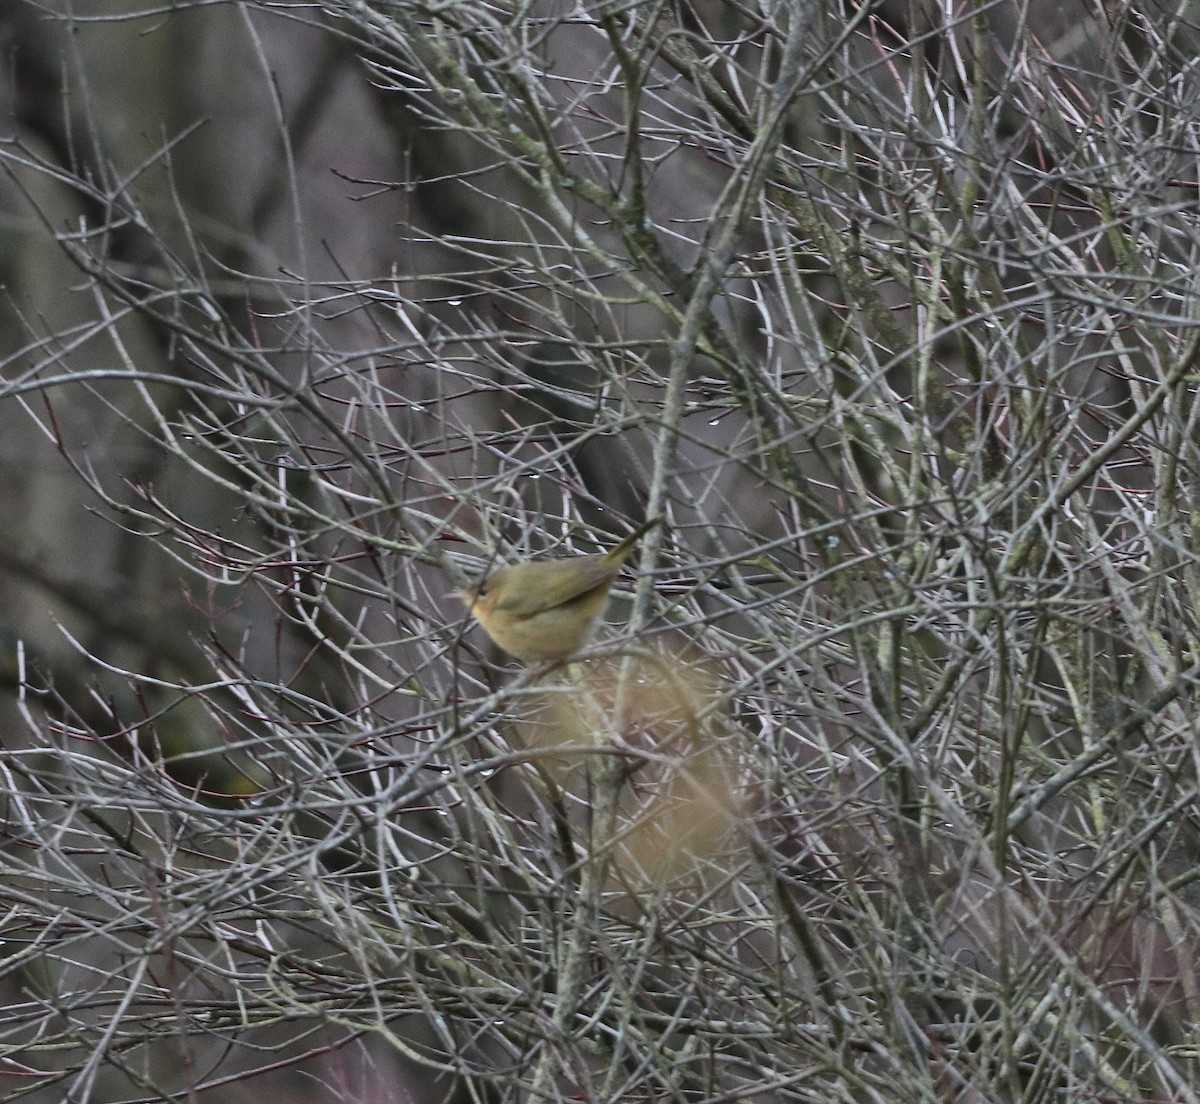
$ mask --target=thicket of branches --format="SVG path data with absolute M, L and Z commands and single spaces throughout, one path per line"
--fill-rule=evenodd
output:
M 99 8 L 18 3 L 6 16 L 2 356 L 5 736 L 0 761 L 0 1099 L 482 1101 L 1200 1100 L 1197 740 L 1200 357 L 1200 110 L 1195 6 L 1127 3 L 534 2 L 367 0 L 182 6 L 137 17 L 115 0 Z M 653 516 L 598 639 L 571 666 L 527 671 L 494 650 L 450 592 L 501 561 L 597 551 Z

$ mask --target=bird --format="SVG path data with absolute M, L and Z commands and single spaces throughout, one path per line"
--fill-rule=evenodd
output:
M 606 607 L 612 585 L 636 542 L 661 520 L 656 517 L 643 523 L 608 552 L 541 561 L 527 561 L 506 566 L 471 584 L 458 594 L 470 613 L 502 650 L 524 663 L 554 663 L 567 659 L 584 645 Z

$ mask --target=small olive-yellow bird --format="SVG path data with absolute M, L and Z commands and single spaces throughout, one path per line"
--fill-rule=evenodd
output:
M 466 588 L 459 594 L 471 613 L 497 645 L 512 656 L 527 663 L 561 661 L 581 649 L 607 605 L 610 589 L 635 543 L 660 520 L 656 518 L 644 523 L 608 552 L 543 561 L 528 561 L 504 567 Z

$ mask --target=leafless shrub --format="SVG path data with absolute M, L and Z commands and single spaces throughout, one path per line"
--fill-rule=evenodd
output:
M 6 726 L 2 770 L 0 1098 L 74 1101 L 221 1099 L 234 1087 L 308 1100 L 1196 1100 L 1196 946 L 1197 380 L 1200 376 L 1197 37 L 1192 4 L 855 4 L 362 2 L 219 5 L 136 15 L 116 0 L 95 12 L 20 3 L 7 15 L 10 136 L 0 148 L 7 251 L 2 355 Z M 601 639 L 568 667 L 523 671 L 494 651 L 448 591 L 505 559 L 596 551 L 652 515 L 667 523 L 646 535 Z

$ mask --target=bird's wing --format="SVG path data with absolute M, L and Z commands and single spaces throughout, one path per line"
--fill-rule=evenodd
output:
M 609 583 L 618 575 L 619 568 L 605 562 L 603 554 L 553 561 L 545 561 L 515 565 L 504 570 L 511 573 L 505 595 L 496 608 L 518 618 L 531 617 L 548 609 L 567 604 L 603 584 Z M 532 583 L 520 577 L 527 570 Z

